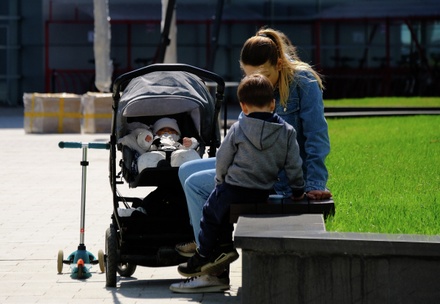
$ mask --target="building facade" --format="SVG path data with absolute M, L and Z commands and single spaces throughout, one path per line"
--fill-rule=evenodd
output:
M 314 1 L 298 0 L 263 0 L 257 1 L 235 0 L 177 1 L 175 7 L 177 30 L 177 61 L 209 69 L 224 77 L 226 81 L 239 81 L 242 75 L 238 62 L 242 43 L 262 26 L 270 26 L 285 32 L 295 45 L 301 58 L 312 65 L 324 76 L 326 88 L 323 96 L 328 99 L 375 96 L 440 96 L 440 5 L 437 0 L 318 0 Z M 88 91 L 94 91 L 93 12 L 93 0 L 9 0 L 0 2 L 0 106 L 21 106 L 23 92 L 65 92 L 82 94 Z M 108 0 L 111 29 L 111 57 L 113 61 L 115 77 L 125 72 L 157 61 L 158 46 L 161 40 L 161 26 L 162 6 L 160 0 Z M 236 92 L 230 92 L 230 96 L 234 97 Z

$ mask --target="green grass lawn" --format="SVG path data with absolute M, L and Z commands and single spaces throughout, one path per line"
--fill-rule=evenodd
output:
M 373 98 L 350 99 L 330 100 L 324 100 L 325 107 L 357 107 L 355 106 L 364 107 L 381 107 L 379 106 L 388 107 L 440 107 L 440 97 L 411 97 L 407 98 L 397 97 L 382 97 L 378 98 L 377 97 Z
M 327 219 L 326 226 L 327 231 L 353 232 L 403 233 L 408 234 L 440 234 L 440 116 L 436 115 L 422 116 L 364 118 L 328 119 L 331 148 L 331 152 L 327 160 L 327 165 L 330 173 L 328 185 L 333 194 L 336 207 L 336 215 Z M 401 104 L 393 99 L 393 104 Z M 435 106 L 433 102 L 429 106 Z

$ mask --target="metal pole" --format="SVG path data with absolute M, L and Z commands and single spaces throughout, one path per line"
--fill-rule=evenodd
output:
M 212 71 L 214 70 L 216 54 L 218 45 L 218 42 L 219 38 L 223 12 L 224 0 L 218 0 L 217 3 L 216 12 L 214 22 L 214 27 L 212 32 L 211 43 L 211 51 L 207 68 L 208 70 Z
M 82 145 L 82 160 L 80 164 L 81 164 L 82 168 L 82 176 L 81 195 L 81 199 L 80 230 L 80 244 L 84 244 L 85 221 L 85 213 L 86 191 L 86 184 L 87 168 L 88 164 L 87 157 L 87 149 L 88 145 L 87 143 Z

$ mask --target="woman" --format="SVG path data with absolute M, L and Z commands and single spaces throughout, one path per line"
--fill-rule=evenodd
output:
M 301 61 L 297 55 L 294 47 L 283 33 L 269 28 L 259 29 L 255 36 L 249 38 L 243 45 L 240 56 L 240 66 L 246 76 L 255 73 L 264 74 L 272 83 L 275 88 L 276 107 L 274 111 L 297 130 L 297 139 L 303 164 L 302 168 L 305 182 L 305 190 L 308 198 L 318 200 L 329 199 L 332 195 L 326 188 L 328 176 L 325 160 L 330 151 L 328 128 L 324 115 L 324 107 L 322 97 L 323 85 L 320 77 L 309 64 Z M 179 177 L 185 192 L 191 222 L 193 226 L 196 243 L 200 229 L 200 220 L 202 216 L 202 207 L 215 185 L 214 181 L 215 173 L 215 158 L 191 161 L 181 166 L 179 170 Z M 203 276 L 186 280 L 180 283 L 172 284 L 170 289 L 176 292 L 218 292 L 229 288 L 229 280 L 228 273 L 224 272 L 221 276 Z M 274 187 L 275 192 L 289 198 L 292 194 L 283 170 L 279 175 L 279 181 Z M 197 245 L 193 242 L 176 245 L 176 251 L 185 256 L 191 256 L 195 251 Z

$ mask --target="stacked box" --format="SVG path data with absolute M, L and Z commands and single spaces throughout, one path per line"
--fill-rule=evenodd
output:
M 81 96 L 79 95 L 66 93 L 24 93 L 23 97 L 24 107 L 24 128 L 26 133 L 81 133 Z
M 82 105 L 83 121 L 83 133 L 111 133 L 112 106 L 112 102 L 113 102 L 111 93 L 101 93 L 89 92 L 86 94 L 82 95 L 81 101 Z

